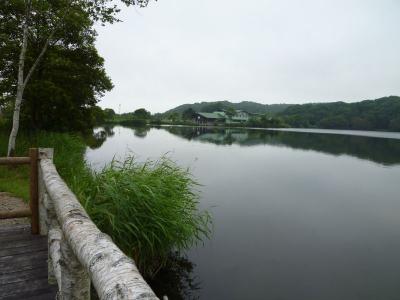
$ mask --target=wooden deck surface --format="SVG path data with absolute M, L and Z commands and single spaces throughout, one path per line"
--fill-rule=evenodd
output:
M 0 299 L 24 299 L 28 300 L 39 299 L 37 300 L 55 299 L 56 295 L 57 287 L 48 284 L 47 277 L 47 236 L 31 235 L 30 225 L 0 225 Z

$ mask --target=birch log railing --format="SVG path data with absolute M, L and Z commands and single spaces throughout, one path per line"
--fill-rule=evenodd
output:
M 90 218 L 75 196 L 60 177 L 53 163 L 53 150 L 41 148 L 39 152 L 39 165 L 38 169 L 39 175 L 38 185 L 39 197 L 39 216 L 40 234 L 48 235 L 49 255 L 48 261 L 49 281 L 58 284 L 59 298 L 63 299 L 90 299 L 90 283 L 92 283 L 100 299 L 158 299 L 139 272 L 133 260 L 125 255 L 113 242 L 110 237 L 100 231 Z

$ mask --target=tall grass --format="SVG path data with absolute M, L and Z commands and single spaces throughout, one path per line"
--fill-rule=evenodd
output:
M 83 158 L 86 147 L 81 137 L 73 134 L 47 132 L 39 131 L 41 132 L 29 133 L 21 132 L 17 138 L 16 156 L 28 156 L 29 147 L 43 147 L 54 148 L 54 162 L 61 176 L 69 183 L 75 177 L 86 172 L 86 166 Z M 29 166 L 20 166 L 14 167 L 0 166 L 0 191 L 4 191 L 9 192 L 27 201 L 29 197 Z M 8 132 L 4 131 L 0 131 L 0 157 L 6 156 L 8 140 Z
M 197 185 L 187 170 L 181 168 L 167 158 L 163 158 L 158 161 L 149 161 L 141 164 L 136 162 L 133 157 L 128 157 L 122 161 L 114 161 L 108 165 L 101 171 L 87 178 L 85 189 L 79 192 L 84 206 L 100 229 L 110 235 L 123 251 L 134 258 L 139 268 L 144 275 L 150 277 L 166 264 L 171 251 L 180 251 L 191 247 L 210 234 L 210 218 L 207 212 L 198 212 L 198 196 L 194 191 Z
M 197 184 L 188 171 L 178 166 L 167 158 L 163 158 L 158 161 L 149 161 L 143 164 L 137 163 L 133 157 L 128 157 L 122 161 L 114 161 L 106 166 L 99 172 L 92 171 L 86 164 L 84 160 L 85 145 L 82 138 L 78 135 L 61 133 L 38 132 L 34 134 L 23 134 L 18 135 L 16 155 L 27 155 L 29 147 L 45 147 L 54 148 L 54 162 L 59 173 L 79 199 L 97 226 L 104 232 L 110 235 L 116 244 L 128 255 L 134 258 L 142 274 L 148 277 L 154 276 L 167 262 L 171 252 L 186 250 L 210 235 L 210 218 L 207 212 L 199 212 L 198 207 L 198 197 L 196 191 Z M 29 186 L 29 170 L 25 168 L 12 168 L 2 167 L 0 171 L 0 191 L 7 191 L 28 200 Z M 7 147 L 8 134 L 0 132 L 0 156 L 5 156 Z

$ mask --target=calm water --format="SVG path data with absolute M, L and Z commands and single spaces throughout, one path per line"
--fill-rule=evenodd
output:
M 87 158 L 97 169 L 116 156 L 122 156 L 130 150 L 142 160 L 157 158 L 166 153 L 181 165 L 190 167 L 196 178 L 202 184 L 201 207 L 211 211 L 214 221 L 214 233 L 212 239 L 188 253 L 188 271 L 179 280 L 191 279 L 194 287 L 179 291 L 184 299 L 236 299 L 325 300 L 368 299 L 381 300 L 400 299 L 400 134 L 394 134 L 386 138 L 318 133 L 227 129 L 207 129 L 173 127 L 138 129 L 115 127 L 98 132 L 98 144 L 87 150 Z M 173 286 L 177 280 L 174 276 Z

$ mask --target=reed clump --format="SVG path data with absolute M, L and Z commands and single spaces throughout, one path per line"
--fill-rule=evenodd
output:
M 144 163 L 139 163 L 131 156 L 121 161 L 113 161 L 107 165 L 99 172 L 94 172 L 79 183 L 81 189 L 79 192 L 81 201 L 90 216 L 103 232 L 109 234 L 120 248 L 126 253 L 134 258 L 142 274 L 148 277 L 152 277 L 166 264 L 171 251 L 181 251 L 191 247 L 209 236 L 210 232 L 211 219 L 208 213 L 199 211 L 198 204 L 198 195 L 195 191 L 198 185 L 189 172 L 168 159 L 164 157 L 157 161 L 148 161 Z

